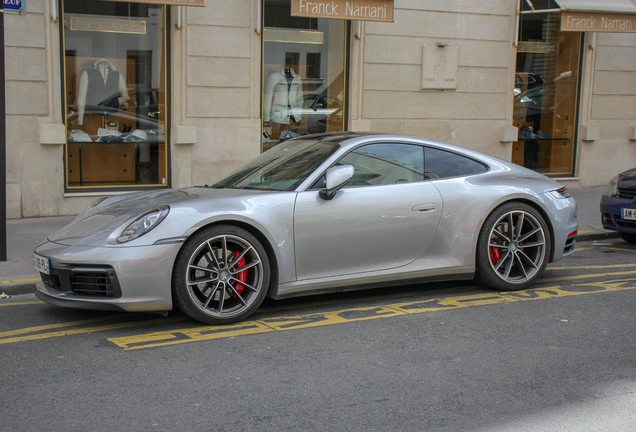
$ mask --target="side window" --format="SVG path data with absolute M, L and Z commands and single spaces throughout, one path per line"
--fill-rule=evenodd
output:
M 487 171 L 487 167 L 476 161 L 457 154 L 429 147 L 425 147 L 425 179 L 445 178 L 472 175 L 482 173 Z
M 423 147 L 415 145 L 399 144 L 371 144 L 359 148 L 349 153 L 339 161 L 337 165 L 353 165 L 355 169 L 355 174 L 348 187 L 358 186 L 379 185 L 424 181 L 424 154 Z

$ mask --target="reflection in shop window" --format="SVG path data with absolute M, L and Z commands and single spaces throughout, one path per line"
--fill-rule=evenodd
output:
M 165 130 L 166 108 L 165 18 L 163 6 L 105 1 L 81 0 L 64 0 L 64 48 L 66 121 L 67 129 L 67 188 L 147 186 L 167 186 L 167 164 Z
M 291 0 L 264 0 L 264 8 L 263 95 L 262 99 L 263 131 L 263 151 L 267 150 L 283 140 L 311 133 L 342 131 L 345 127 L 345 64 L 347 29 L 347 22 L 343 20 L 291 17 Z
M 546 13 L 522 14 L 520 38 L 517 49 L 516 70 L 515 78 L 513 123 L 518 129 L 518 140 L 513 147 L 512 161 L 518 164 L 548 175 L 573 175 L 576 147 L 577 104 L 581 43 L 581 32 L 560 32 L 560 12 Z M 558 8 L 554 0 L 537 0 L 533 2 L 535 10 L 541 10 Z M 530 7 L 524 4 L 524 8 Z

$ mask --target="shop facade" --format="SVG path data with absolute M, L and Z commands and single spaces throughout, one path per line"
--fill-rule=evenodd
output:
M 28 0 L 24 13 L 5 14 L 7 157 L 7 214 L 9 218 L 78 214 L 99 196 L 145 190 L 157 190 L 215 183 L 248 160 L 283 140 L 308 133 L 350 130 L 409 134 L 443 140 L 510 160 L 550 176 L 570 187 L 602 186 L 617 173 L 636 164 L 636 7 L 631 0 L 610 0 L 600 9 L 582 0 L 495 0 L 485 4 L 473 1 L 353 0 L 316 1 L 298 0 L 197 0 L 167 4 L 88 0 Z

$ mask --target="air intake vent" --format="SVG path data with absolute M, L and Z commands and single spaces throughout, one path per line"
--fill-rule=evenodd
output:
M 635 221 L 616 219 L 616 225 L 621 228 L 634 229 L 636 229 L 636 221 Z
M 84 267 L 76 265 L 56 265 L 50 269 L 50 275 L 40 274 L 45 285 L 56 290 L 67 293 L 85 297 L 102 298 L 117 298 L 121 297 L 121 290 L 115 270 L 109 266 L 96 266 Z
M 617 197 L 621 199 L 625 199 L 632 200 L 636 197 L 636 189 L 624 188 L 618 188 Z
M 115 279 L 114 271 L 111 270 L 112 276 L 108 270 L 96 271 L 86 271 L 78 269 L 73 269 L 70 275 L 71 290 L 76 294 L 81 295 L 100 297 L 116 297 L 113 281 Z

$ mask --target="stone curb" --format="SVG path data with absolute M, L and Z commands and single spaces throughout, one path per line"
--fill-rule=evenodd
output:
M 592 231 L 588 232 L 578 233 L 576 237 L 577 242 L 588 241 L 606 240 L 620 237 L 619 233 L 615 231 Z
M 17 295 L 30 294 L 35 292 L 37 282 L 22 282 L 20 283 L 9 284 L 3 285 L 5 284 L 0 284 L 0 294 L 4 293 L 4 294 L 12 296 Z

